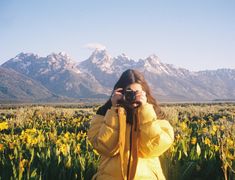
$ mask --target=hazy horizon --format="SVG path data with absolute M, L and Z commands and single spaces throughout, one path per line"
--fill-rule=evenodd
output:
M 46 56 L 52 53 L 65 52 L 73 59 L 77 61 L 82 61 L 88 58 L 91 54 L 94 48 L 106 49 L 113 58 L 123 53 L 129 57 L 136 60 L 145 58 L 153 54 L 157 55 L 163 63 L 170 64 L 193 71 L 206 70 L 213 70 L 223 68 L 235 69 L 235 1 L 230 0 L 226 1 L 212 0 L 204 1 L 200 0 L 196 1 L 189 1 L 183 0 L 177 1 L 158 1 L 154 0 L 146 1 L 125 1 L 123 0 L 112 2 L 105 0 L 100 1 L 96 0 L 83 1 L 79 0 L 63 1 L 64 0 L 57 1 L 53 0 L 49 1 L 43 0 L 34 2 L 25 0 L 20 1 L 14 0 L 4 0 L 0 2 L 0 37 L 1 41 L 0 50 L 0 64 L 1 64 L 14 57 L 21 52 L 38 54 L 40 56 Z

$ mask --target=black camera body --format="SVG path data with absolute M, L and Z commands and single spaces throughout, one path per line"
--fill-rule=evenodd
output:
M 137 91 L 133 91 L 132 89 L 126 89 L 123 94 L 123 100 L 129 103 L 130 104 L 134 102 L 135 102 L 137 93 Z
M 132 89 L 128 88 L 127 89 L 120 91 L 123 95 L 123 98 L 120 100 L 118 102 L 119 105 L 124 107 L 127 108 L 132 108 L 130 109 L 134 108 L 132 106 L 133 103 L 136 103 L 140 105 L 140 104 L 141 103 L 136 101 L 137 91 L 133 91 Z
M 136 108 L 140 107 L 141 104 L 142 103 L 136 100 L 138 92 L 139 91 L 135 91 L 129 88 L 128 88 L 126 89 L 120 91 L 118 91 L 122 93 L 123 97 L 122 99 L 118 101 L 118 105 L 125 108 L 127 113 L 127 123 L 133 124 L 134 118 L 135 120 L 134 112 L 136 112 Z M 133 103 L 136 103 L 137 105 L 138 106 L 133 106 Z

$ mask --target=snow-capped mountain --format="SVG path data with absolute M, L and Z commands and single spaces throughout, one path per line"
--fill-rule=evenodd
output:
M 2 67 L 14 69 L 14 70 L 31 78 L 38 82 L 39 82 L 49 90 L 54 93 L 58 95 L 70 97 L 75 98 L 90 97 L 94 97 L 105 96 L 103 88 L 92 75 L 85 73 L 81 73 L 77 67 L 76 69 L 76 64 L 69 56 L 64 53 L 57 54 L 53 53 L 45 57 L 40 57 L 36 55 L 32 54 L 21 53 L 14 58 L 8 61 L 2 65 Z
M 24 74 L 26 74 L 30 76 L 39 76 L 50 73 L 53 74 L 67 69 L 68 70 L 74 71 L 76 73 L 81 73 L 75 67 L 75 63 L 71 60 L 69 56 L 64 53 L 60 52 L 59 54 L 52 53 L 46 57 L 40 57 L 37 55 L 30 53 L 22 53 L 18 54 L 15 58 L 10 59 L 10 60 L 3 64 L 3 66 L 8 67 L 6 66 L 11 66 L 11 68 L 15 69 L 20 72 Z
M 196 100 L 228 99 L 230 98 L 235 99 L 235 94 L 233 89 L 235 89 L 235 70 L 219 70 L 199 72 L 192 72 L 186 69 L 182 68 L 178 68 L 173 65 L 169 64 L 162 63 L 159 57 L 155 55 L 151 55 L 145 59 L 134 60 L 123 54 L 119 56 L 113 58 L 104 50 L 100 51 L 96 50 L 88 59 L 82 62 L 77 66 L 81 72 L 88 72 L 93 75 L 102 85 L 108 88 L 112 88 L 114 84 L 118 79 L 123 71 L 130 68 L 137 69 L 143 73 L 148 81 L 153 91 L 153 94 L 160 99 L 177 100 Z
M 111 91 L 115 83 L 123 72 L 128 69 L 137 69 L 142 72 L 149 83 L 153 92 L 157 99 L 164 101 L 164 100 L 177 101 L 197 101 L 219 99 L 235 99 L 235 69 L 222 69 L 210 71 L 205 71 L 193 72 L 183 68 L 174 67 L 174 65 L 163 63 L 158 56 L 152 55 L 144 59 L 133 60 L 126 55 L 122 54 L 116 57 L 111 57 L 106 50 L 95 50 L 89 58 L 79 63 L 72 59 L 65 53 L 53 53 L 45 57 L 39 57 L 38 55 L 26 53 L 22 53 L 4 63 L 1 67 L 10 68 L 30 78 L 39 83 L 53 93 L 60 96 L 64 96 L 72 98 L 95 98 L 100 97 L 107 98 Z
M 85 73 L 92 74 L 100 84 L 106 88 L 110 88 L 111 86 L 117 78 L 117 75 L 116 75 L 112 66 L 113 62 L 114 64 L 114 59 L 110 57 L 106 51 L 107 50 L 95 50 L 92 54 L 87 60 L 83 61 L 77 65 L 77 68 L 81 71 Z

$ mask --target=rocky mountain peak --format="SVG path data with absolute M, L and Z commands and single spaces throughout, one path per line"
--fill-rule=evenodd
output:
M 48 59 L 56 61 L 65 61 L 69 62 L 73 61 L 67 54 L 63 52 L 58 52 L 60 53 L 52 53 L 46 57 L 48 58 Z
M 37 54 L 30 53 L 26 53 L 22 52 L 17 55 L 12 59 L 10 60 L 14 62 L 25 60 L 28 61 L 26 60 L 38 59 L 39 58 Z
M 120 54 L 122 55 L 117 56 L 116 60 L 117 59 L 120 59 L 128 61 L 131 61 L 132 59 L 128 57 L 125 53 Z
M 144 60 L 142 60 L 144 64 L 144 68 L 150 72 L 156 73 L 159 74 L 170 74 L 170 71 L 174 70 L 173 69 L 172 67 L 168 65 L 161 62 L 159 57 L 155 55 L 152 55 L 148 57 Z
M 69 55 L 65 52 L 59 52 L 58 55 L 65 57 L 70 59 Z
M 151 55 L 144 60 L 148 62 L 152 65 L 160 65 L 163 63 L 159 60 L 161 59 L 156 55 L 154 54 L 152 55 Z
M 66 69 L 74 69 L 76 66 L 76 64 L 74 60 L 69 57 L 66 53 L 62 52 L 58 53 L 58 54 L 56 53 L 52 53 L 45 58 L 44 58 L 46 65 L 47 63 L 52 67 L 50 68 L 57 69 L 61 69 L 59 70 Z
M 105 49 L 96 49 L 89 58 L 89 60 L 93 63 L 97 63 L 99 64 L 101 62 L 109 62 L 111 60 L 111 56 L 109 55 Z

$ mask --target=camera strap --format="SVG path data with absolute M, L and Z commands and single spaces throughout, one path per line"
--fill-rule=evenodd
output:
M 138 112 L 138 108 L 134 109 L 132 115 L 133 113 L 133 120 L 131 125 L 130 138 L 130 153 L 128 161 L 127 178 L 129 180 L 135 179 L 134 178 L 138 162 L 138 138 L 139 134 L 138 131 L 139 123 Z M 132 162 L 131 160 L 132 158 Z

